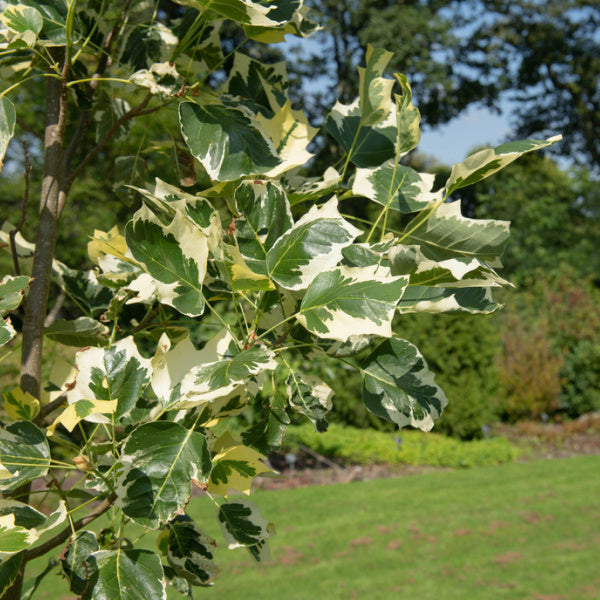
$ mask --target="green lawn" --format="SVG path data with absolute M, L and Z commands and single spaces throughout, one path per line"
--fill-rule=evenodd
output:
M 195 598 L 256 600 L 415 599 L 421 600 L 480 599 L 582 600 L 600 597 L 600 456 L 437 472 L 395 479 L 257 493 L 252 497 L 278 528 L 272 543 L 272 555 L 269 563 L 257 566 L 245 550 L 220 550 L 216 559 L 224 571 L 212 589 L 196 589 Z M 222 538 L 215 524 L 214 507 L 202 498 L 191 501 L 189 511 L 219 542 Z M 50 575 L 34 598 L 71 598 L 68 593 L 58 591 L 59 577 Z

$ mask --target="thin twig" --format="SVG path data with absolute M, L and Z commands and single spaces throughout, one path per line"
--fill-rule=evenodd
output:
M 15 275 L 19 276 L 21 273 L 18 258 L 16 243 L 16 236 L 24 224 L 25 222 L 29 199 L 29 193 L 30 181 L 29 176 L 33 167 L 29 161 L 30 155 L 27 151 L 26 143 L 24 141 L 23 146 L 25 157 L 25 170 L 24 174 L 25 182 L 25 187 L 23 203 L 21 217 L 19 222 L 15 228 L 9 232 L 9 236 L 14 269 Z
M 46 421 L 46 417 L 59 408 L 64 405 L 67 399 L 67 394 L 68 393 L 64 392 L 57 398 L 51 402 L 46 405 L 41 407 L 40 411 L 33 421 L 36 425 L 45 427 L 50 424 Z
M 23 552 L 23 565 L 29 561 L 45 554 L 63 543 L 70 538 L 73 532 L 79 530 L 100 516 L 112 506 L 117 498 L 116 494 L 112 494 L 99 504 L 97 508 L 86 516 L 80 519 L 67 527 L 55 536 L 39 546 Z
M 25 131 L 29 133 L 41 141 L 44 142 L 44 135 L 41 133 L 36 131 L 25 123 L 23 120 L 18 117 L 17 116 L 16 121 L 17 125 L 23 129 Z

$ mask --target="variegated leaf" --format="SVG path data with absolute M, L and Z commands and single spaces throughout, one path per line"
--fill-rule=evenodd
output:
M 308 288 L 301 304 L 297 319 L 304 327 L 319 337 L 344 341 L 352 335 L 377 335 L 387 337 L 392 335 L 391 325 L 396 306 L 403 294 L 408 282 L 407 278 L 389 276 L 389 269 L 374 267 L 355 268 L 340 267 L 318 274 Z
M 24 392 L 19 386 L 8 392 L 3 393 L 4 408 L 8 417 L 15 421 L 22 420 L 31 421 L 38 415 L 40 408 L 40 404 L 38 400 L 28 392 Z
M 23 554 L 21 553 L 17 553 L 0 561 L 0 597 L 4 597 L 5 592 L 13 585 L 19 575 L 22 562 Z
M 327 415 L 332 407 L 331 399 L 334 393 L 328 385 L 321 381 L 309 375 L 301 374 L 291 369 L 286 382 L 288 393 L 288 401 L 291 407 L 297 412 L 309 418 L 314 425 L 316 430 L 321 432 L 326 431 L 328 426 Z
M 266 269 L 264 263 L 264 256 L 262 261 L 258 260 L 253 260 L 252 256 L 248 256 L 248 260 L 243 256 L 238 246 L 234 246 L 226 243 L 221 243 L 215 252 L 214 261 L 222 278 L 227 284 L 230 289 L 234 291 L 265 291 L 272 290 L 276 287 L 267 275 L 263 274 Z M 245 233 L 251 233 L 242 225 Z M 249 267 L 249 261 L 257 271 Z M 244 249 L 248 252 L 248 246 Z
M 14 130 L 16 122 L 16 112 L 13 103 L 5 96 L 0 96 L 0 172 L 2 171 L 3 161 L 8 145 L 14 134 Z
M 270 116 L 284 106 L 287 101 L 286 93 L 289 86 L 285 61 L 268 65 L 252 59 L 247 55 L 237 51 L 234 55 L 233 65 L 228 77 L 227 90 L 232 95 L 248 99 L 254 102 L 265 116 Z
M 4 470 L 4 474 L 0 479 L 0 491 L 11 491 L 26 483 L 45 476 L 50 464 L 50 452 L 46 436 L 37 426 L 28 421 L 18 421 L 0 429 L 0 464 Z M 6 471 L 11 474 L 7 476 Z
M 391 110 L 385 120 L 373 126 L 365 126 L 361 123 L 362 111 L 358 97 L 352 104 L 347 105 L 337 102 L 327 117 L 325 123 L 325 130 L 331 134 L 342 147 L 351 160 L 356 166 L 364 168 L 379 166 L 396 155 L 397 125 L 395 112 Z
M 147 550 L 125 549 L 100 550 L 91 554 L 87 562 L 90 570 L 90 580 L 81 600 L 167 600 L 166 584 L 160 558 L 154 553 Z
M 266 173 L 283 163 L 272 142 L 261 130 L 255 116 L 241 105 L 233 103 L 207 104 L 201 106 L 190 102 L 182 102 L 179 108 L 180 121 L 183 137 L 191 152 L 202 164 L 211 178 L 220 181 L 232 181 L 248 175 L 256 175 Z
M 7 311 L 15 310 L 20 304 L 22 300 L 24 291 L 29 284 L 30 280 L 29 276 L 19 276 L 15 277 L 7 275 L 2 278 L 0 282 L 0 316 Z
M 475 183 L 495 173 L 521 156 L 526 153 L 547 147 L 561 140 L 563 136 L 557 135 L 544 141 L 536 140 L 526 140 L 507 143 L 492 149 L 485 149 L 473 154 L 460 163 L 454 165 L 445 187 L 447 197 L 457 190 Z
M 202 285 L 205 276 L 208 256 L 208 237 L 204 231 L 180 212 L 176 212 L 173 220 L 165 226 L 148 208 L 142 207 L 128 224 L 126 230 L 127 245 L 135 259 L 155 281 L 156 292 L 160 301 L 188 316 L 198 316 L 202 314 L 205 306 Z
M 338 263 L 342 256 L 342 249 L 350 244 L 361 232 L 342 218 L 338 210 L 335 196 L 320 208 L 314 207 L 280 238 L 267 253 L 267 267 L 270 278 L 282 287 L 291 290 L 306 289 L 317 274 L 330 269 Z
M 143 87 L 148 89 L 150 93 L 164 99 L 175 94 L 181 90 L 183 83 L 183 79 L 173 64 L 169 62 L 154 63 L 150 69 L 143 69 L 135 72 L 129 79 L 131 83 L 139 87 Z
M 285 41 L 285 35 L 289 34 L 304 38 L 323 28 L 307 18 L 308 8 L 302 5 L 302 0 L 294 2 L 289 5 L 293 7 L 299 7 L 284 25 L 275 28 L 271 28 L 245 25 L 244 30 L 249 39 L 253 39 L 262 43 L 271 44 Z
M 94 532 L 89 531 L 78 531 L 71 540 L 65 552 L 61 554 L 60 561 L 63 572 L 69 581 L 70 590 L 77 595 L 82 595 L 88 586 L 89 582 L 90 570 L 87 562 L 91 554 L 99 550 L 99 546 Z
M 365 57 L 366 67 L 358 67 L 359 77 L 359 94 L 361 110 L 361 126 L 367 126 L 374 125 L 384 120 L 388 115 L 392 107 L 391 92 L 395 81 L 383 77 L 384 71 L 393 54 L 380 48 L 374 48 L 368 44 Z
M 441 414 L 447 403 L 444 393 L 437 385 L 423 357 L 415 346 L 404 340 L 397 338 L 391 338 L 379 346 L 365 361 L 362 366 L 363 378 L 363 400 L 368 409 L 376 415 L 403 427 L 409 425 L 427 431 L 433 427 L 434 422 Z
M 90 348 L 78 353 L 76 357 L 78 372 L 75 385 L 67 394 L 69 404 L 82 400 L 97 400 L 107 402 L 116 402 L 115 407 L 111 413 L 117 421 L 128 415 L 135 406 L 143 391 L 150 381 L 152 371 L 151 366 L 151 361 L 142 357 L 135 344 L 133 337 L 129 336 L 118 341 L 109 348 Z M 88 421 L 94 418 L 86 417 Z
M 215 399 L 227 396 L 240 386 L 248 382 L 250 377 L 276 368 L 275 355 L 265 347 L 258 345 L 254 345 L 249 348 L 231 356 L 227 356 L 219 360 L 194 367 L 186 374 L 181 383 L 181 400 L 178 405 L 179 408 L 187 408 L 199 405 Z
M 389 161 L 379 167 L 372 169 L 357 169 L 352 188 L 353 193 L 359 196 L 364 196 L 389 209 L 401 212 L 406 214 L 422 210 L 441 197 L 440 193 L 431 192 L 435 178 L 434 174 L 418 173 L 414 169 Z
M 460 202 L 442 203 L 426 220 L 418 217 L 412 222 L 408 224 L 401 242 L 408 245 L 420 245 L 422 253 L 428 258 L 435 261 L 439 261 L 457 257 L 469 257 L 476 258 L 487 263 L 492 267 L 498 266 L 500 257 L 503 252 L 509 237 L 509 222 L 505 221 L 473 219 L 462 217 Z
M 437 287 L 409 286 L 398 305 L 398 313 L 426 312 L 430 313 L 453 312 L 460 312 L 489 314 L 502 307 L 492 299 L 492 292 L 490 287 L 465 288 L 449 288 Z
M 410 286 L 417 286 L 468 287 L 509 285 L 507 281 L 502 278 L 492 269 L 474 257 L 460 257 L 437 261 L 431 260 L 424 256 L 419 246 L 413 246 L 400 244 L 389 250 L 389 258 L 393 275 L 410 275 Z
M 42 29 L 43 23 L 43 18 L 39 11 L 32 7 L 22 4 L 5 7 L 0 17 L 0 21 L 7 31 L 7 38 L 10 42 L 10 47 L 17 47 L 21 45 L 30 47 L 34 46 L 38 35 Z M 2 155 L 0 152 L 0 162 Z
M 253 478 L 261 474 L 272 471 L 261 461 L 266 458 L 256 451 L 242 444 L 227 432 L 215 442 L 213 448 L 212 469 L 208 485 L 208 489 L 211 493 L 226 497 L 232 492 L 236 493 L 250 494 Z
M 0 500 L 0 560 L 27 548 L 37 541 L 41 535 L 57 526 L 66 519 L 67 510 L 64 501 L 61 501 L 57 509 L 48 516 L 28 505 L 14 500 Z
M 319 129 L 311 127 L 302 111 L 293 110 L 289 101 L 277 111 L 270 119 L 258 113 L 256 120 L 261 130 L 269 139 L 276 151 L 280 162 L 270 169 L 262 172 L 267 176 L 275 178 L 290 170 L 305 164 L 313 155 L 307 151 L 307 147 Z
M 258 507 L 247 499 L 243 498 L 223 504 L 219 507 L 218 517 L 224 536 L 229 548 L 247 547 L 254 558 L 259 562 L 267 557 L 266 553 L 267 549 L 266 544 L 268 539 L 274 532 L 273 525 L 263 518 Z
M 235 238 L 244 261 L 253 272 L 263 275 L 267 275 L 267 269 L 265 264 L 267 251 L 273 246 L 277 239 L 293 226 L 293 222 L 290 207 L 283 189 L 279 185 L 269 181 L 249 180 L 241 183 L 235 192 L 236 207 L 243 217 L 236 220 Z
M 55 419 L 48 427 L 47 432 L 49 437 L 53 435 L 58 425 L 62 425 L 67 431 L 71 432 L 82 420 L 86 420 L 97 423 L 110 423 L 112 416 L 117 409 L 117 400 L 109 400 L 81 399 L 73 402 L 66 407 Z
M 235 346 L 232 337 L 226 330 L 223 330 L 209 340 L 201 350 L 197 350 L 193 344 L 188 334 L 176 344 L 172 344 L 168 336 L 164 334 L 160 337 L 155 356 L 151 359 L 152 370 L 151 387 L 161 403 L 165 407 L 174 404 L 179 398 L 180 384 L 186 374 L 194 367 L 219 360 L 234 350 Z
M 413 104 L 412 99 L 412 91 L 406 76 L 401 74 L 394 74 L 402 90 L 402 95 L 394 95 L 396 104 L 396 114 L 398 131 L 397 136 L 397 154 L 399 159 L 415 148 L 419 143 L 421 135 L 419 126 L 421 117 L 420 112 Z
M 182 577 L 195 586 L 204 586 L 211 585 L 210 581 L 220 573 L 219 567 L 215 565 L 213 553 L 216 546 L 215 540 L 206 534 L 186 515 L 179 515 L 166 524 L 166 528 L 168 532 L 167 549 L 167 559 L 169 564 L 178 576 Z
M 191 480 L 206 482 L 211 469 L 211 462 L 205 438 L 202 434 L 185 428 L 176 423 L 164 421 L 142 424 L 134 430 L 125 443 L 120 460 L 122 471 L 118 481 L 118 503 L 129 518 L 138 523 L 153 529 L 170 520 L 188 503 L 191 493 Z
M 332 167 L 328 167 L 322 177 L 306 178 L 290 174 L 288 178 L 288 184 L 291 189 L 287 193 L 290 204 L 293 205 L 303 202 L 315 202 L 333 193 L 338 186 L 341 180 L 341 175 Z

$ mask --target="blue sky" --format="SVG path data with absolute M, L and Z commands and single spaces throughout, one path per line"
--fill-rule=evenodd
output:
M 508 115 L 499 115 L 484 108 L 477 108 L 473 107 L 449 123 L 434 129 L 426 128 L 422 129 L 422 137 L 417 149 L 421 152 L 435 158 L 440 162 L 449 165 L 458 162 L 462 162 L 469 152 L 479 146 L 496 146 L 504 142 L 511 132 Z

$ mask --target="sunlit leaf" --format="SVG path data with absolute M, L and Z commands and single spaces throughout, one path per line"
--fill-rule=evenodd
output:
M 119 479 L 118 503 L 128 517 L 140 524 L 153 529 L 173 518 L 188 503 L 191 493 L 191 480 L 206 482 L 212 466 L 205 438 L 202 434 L 185 428 L 175 422 L 159 421 L 141 425 L 134 430 L 125 443 L 120 460 L 123 472 Z
M 3 396 L 5 413 L 14 421 L 22 420 L 31 421 L 36 417 L 40 409 L 40 405 L 38 400 L 28 392 L 24 392 L 19 386 L 12 390 L 4 392 Z
M 399 74 L 394 74 L 402 90 L 402 95 L 394 95 L 396 106 L 396 114 L 398 131 L 397 136 L 397 156 L 400 158 L 415 148 L 419 142 L 421 136 L 419 124 L 421 116 L 419 111 L 414 105 L 412 101 L 412 91 L 409 82 L 405 75 Z
M 391 277 L 387 268 L 370 267 L 358 268 L 339 267 L 317 275 L 308 288 L 301 304 L 298 320 L 305 328 L 320 337 L 345 341 L 352 335 L 367 335 L 374 334 L 389 338 L 392 334 L 391 325 L 396 306 L 402 295 L 408 282 L 405 277 Z
M 0 96 L 0 172 L 2 171 L 3 161 L 8 145 L 14 134 L 14 130 L 16 122 L 16 112 L 13 103 L 5 96 Z
M 492 149 L 487 149 L 474 153 L 462 162 L 453 166 L 445 187 L 447 196 L 457 190 L 475 183 L 495 173 L 521 156 L 526 153 L 547 147 L 561 140 L 563 136 L 557 135 L 544 141 L 536 140 L 526 140 L 507 143 Z
M 90 567 L 90 576 L 88 586 L 82 596 L 83 600 L 166 600 L 166 586 L 160 558 L 155 554 L 147 550 L 123 549 L 116 550 L 101 550 L 91 554 L 88 563 Z
M 492 299 L 491 287 L 459 288 L 430 287 L 422 286 L 409 286 L 398 305 L 398 312 L 402 313 L 423 312 L 433 313 L 452 312 L 460 312 L 489 314 L 502 307 Z
M 314 207 L 280 238 L 267 253 L 267 267 L 270 277 L 282 287 L 292 290 L 306 289 L 316 275 L 333 267 L 341 260 L 343 248 L 351 243 L 361 232 L 347 221 L 342 218 L 338 211 L 336 198 L 334 197 L 321 207 Z
M 374 125 L 384 120 L 388 115 L 391 109 L 391 91 L 395 81 L 383 77 L 384 71 L 393 54 L 380 48 L 374 48 L 368 44 L 365 56 L 366 67 L 358 67 L 359 77 L 359 93 L 361 112 L 361 125 L 366 126 Z

